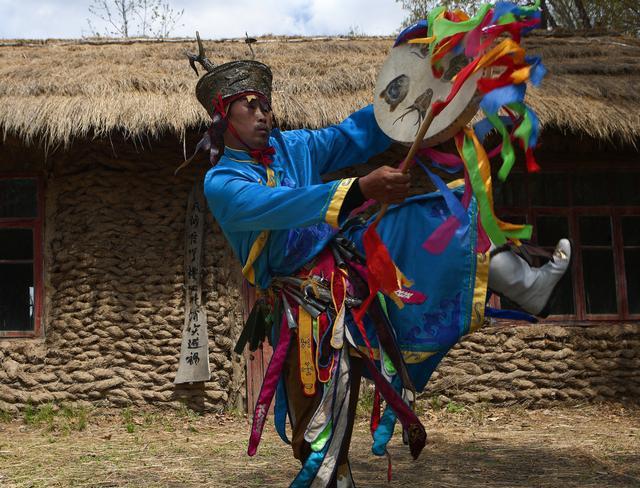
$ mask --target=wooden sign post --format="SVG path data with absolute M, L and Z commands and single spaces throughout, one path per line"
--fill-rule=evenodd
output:
M 182 339 L 179 365 L 174 384 L 208 381 L 211 376 L 209 364 L 208 338 L 206 310 L 202 303 L 202 258 L 204 226 L 206 208 L 202 187 L 196 182 L 189 195 L 186 215 L 185 234 L 185 257 L 184 261 L 185 285 L 185 319 L 182 334 Z

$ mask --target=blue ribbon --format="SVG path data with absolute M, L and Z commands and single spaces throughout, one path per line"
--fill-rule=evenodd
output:
M 542 80 L 546 74 L 547 70 L 539 56 L 525 56 L 525 60 L 531 67 L 529 78 L 531 82 L 534 86 L 539 86 Z
M 537 323 L 539 319 L 525 312 L 514 310 L 501 309 L 497 309 L 490 307 L 485 307 L 485 316 L 488 317 L 496 318 L 513 320 L 526 321 L 532 323 Z
M 377 428 L 373 433 L 373 437 L 372 454 L 379 456 L 383 456 L 386 452 L 388 443 L 393 435 L 397 417 L 391 406 L 387 405 L 384 411 Z M 401 384 L 399 376 L 395 375 L 391 383 L 396 391 L 400 394 Z
M 493 124 L 486 118 L 485 118 L 475 124 L 474 124 L 473 128 L 477 138 L 482 143 L 484 139 L 494 128 Z M 513 125 L 513 122 L 510 117 L 506 116 L 500 116 L 501 121 L 507 126 Z
M 274 422 L 276 430 L 281 439 L 287 444 L 291 444 L 286 434 L 286 421 L 288 413 L 288 407 L 287 396 L 283 377 L 281 377 L 278 383 L 276 394 L 276 398 L 274 410 Z
M 526 91 L 526 84 L 522 83 L 522 84 L 504 86 L 493 90 L 487 93 L 480 102 L 480 107 L 488 114 L 495 114 L 503 106 L 512 103 L 523 103 Z
M 397 37 L 393 47 L 395 47 L 410 40 L 415 38 L 426 37 L 428 34 L 428 24 L 426 18 L 418 21 L 410 26 L 404 29 Z
M 525 107 L 531 121 L 532 129 L 528 143 L 528 147 L 534 148 L 536 147 L 539 134 L 539 126 L 540 128 L 539 120 L 535 112 L 528 107 Z
M 323 461 L 329 446 L 330 442 L 329 440 L 321 451 L 311 452 L 304 464 L 303 467 L 291 484 L 289 488 L 308 488 L 314 479 Z
M 433 173 L 420 161 L 416 159 L 416 161 L 425 172 L 427 173 L 431 180 L 443 196 L 451 214 L 455 216 L 462 226 L 469 226 L 469 217 L 467 212 L 458 199 L 451 190 L 440 177 Z

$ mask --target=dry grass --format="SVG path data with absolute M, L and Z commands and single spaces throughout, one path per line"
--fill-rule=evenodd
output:
M 42 138 L 52 143 L 69 142 L 72 138 L 103 136 L 114 130 L 133 136 L 156 135 L 167 131 L 180 135 L 207 122 L 207 115 L 193 96 L 196 79 L 183 54 L 185 49 L 194 50 L 193 41 L 88 44 L 71 41 L 17 42 L 0 43 L 0 130 L 27 140 Z M 539 114 L 544 125 L 579 131 L 598 138 L 632 141 L 640 134 L 640 43 L 637 39 L 606 36 L 553 37 L 537 34 L 527 39 L 526 45 L 530 53 L 541 54 L 551 73 L 540 89 L 530 91 L 530 103 Z M 372 101 L 372 91 L 377 73 L 392 43 L 391 38 L 316 39 L 297 43 L 290 39 L 261 39 L 256 46 L 257 58 L 272 66 L 274 73 L 274 108 L 283 127 L 321 127 L 338 121 L 356 109 Z M 243 42 L 205 42 L 210 59 L 218 63 L 246 57 L 248 52 Z
M 413 462 L 397 434 L 390 447 L 394 470 L 393 483 L 386 484 L 386 461 L 370 455 L 370 437 L 364 419 L 357 427 L 352 450 L 361 454 L 353 462 L 354 475 L 360 486 L 481 487 L 640 487 L 640 410 L 636 407 L 606 405 L 536 410 L 479 406 L 444 405 L 436 411 L 431 408 L 424 415 L 429 435 L 429 444 L 418 461 Z M 196 487 L 236 487 L 287 486 L 299 467 L 269 425 L 256 458 L 248 458 L 245 453 L 248 429 L 246 418 L 220 415 L 198 416 L 188 411 L 173 413 L 150 411 L 125 412 L 113 410 L 93 410 L 85 430 L 68 432 L 38 424 L 27 425 L 22 421 L 0 423 L 0 485 L 4 487 Z

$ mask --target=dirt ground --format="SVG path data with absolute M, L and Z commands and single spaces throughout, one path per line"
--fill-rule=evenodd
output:
M 217 415 L 211 414 L 200 416 L 186 409 L 182 412 L 64 408 L 49 406 L 28 411 L 16 418 L 5 413 L 0 419 L 0 487 L 227 487 L 285 487 L 296 474 L 298 466 L 271 426 L 267 428 L 257 455 L 250 459 L 246 454 L 249 424 L 243 416 Z M 371 455 L 367 421 L 363 417 L 357 426 L 351 451 L 354 475 L 359 487 L 411 486 L 427 487 L 640 487 L 640 407 L 608 404 L 557 408 L 546 410 L 527 410 L 521 407 L 500 408 L 487 406 L 464 407 L 456 404 L 425 408 L 423 415 L 429 438 L 428 445 L 417 461 L 413 462 L 397 431 L 389 449 L 393 463 L 393 481 L 386 483 L 386 460 Z

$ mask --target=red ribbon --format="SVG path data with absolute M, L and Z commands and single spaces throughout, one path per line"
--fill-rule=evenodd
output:
M 214 114 L 215 112 L 219 113 L 222 118 L 226 118 L 226 107 L 228 103 L 226 105 L 222 97 L 221 93 L 218 93 L 216 97 L 213 100 Z
M 275 154 L 275 150 L 272 146 L 268 146 L 261 149 L 250 150 L 249 153 L 252 158 L 253 159 L 258 162 L 265 166 L 265 167 L 269 165 L 273 162 L 273 155 Z

